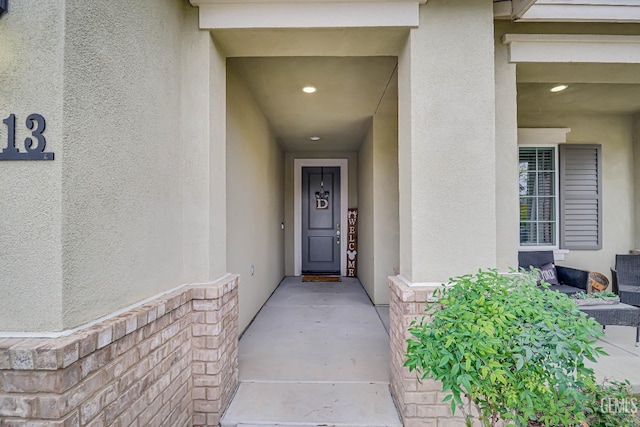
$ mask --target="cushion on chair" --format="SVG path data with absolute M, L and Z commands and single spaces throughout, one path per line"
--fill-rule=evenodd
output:
M 555 265 L 551 262 L 540 267 L 540 279 L 551 285 L 559 285 L 557 273 Z
M 555 266 L 557 282 L 551 284 L 551 289 L 556 290 L 571 295 L 581 291 L 586 292 L 588 289 L 588 282 L 589 272 L 587 271 L 561 266 Z M 542 269 L 542 267 L 550 264 L 554 265 L 554 254 L 553 250 L 547 250 L 545 251 L 520 251 L 518 254 L 518 267 L 529 271 L 532 268 Z M 549 279 L 544 281 L 549 283 Z

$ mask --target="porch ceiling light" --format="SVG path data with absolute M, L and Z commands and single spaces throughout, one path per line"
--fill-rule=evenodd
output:
M 568 88 L 568 85 L 564 84 L 560 84 L 562 85 L 558 85 L 551 88 L 550 91 L 555 93 L 563 91 Z
M 313 86 L 306 86 L 302 88 L 303 92 L 304 92 L 309 94 L 314 93 L 317 91 L 317 88 Z
M 319 141 L 321 138 L 318 136 L 313 136 L 309 138 L 311 139 L 309 140 L 314 141 Z

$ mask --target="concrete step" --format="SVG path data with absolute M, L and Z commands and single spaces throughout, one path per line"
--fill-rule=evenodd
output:
M 337 383 L 301 382 L 297 383 L 281 382 L 242 382 L 229 408 L 221 421 L 221 427 L 250 427 L 283 426 L 292 427 L 325 426 L 348 427 L 402 427 L 401 423 L 391 397 L 388 383 Z

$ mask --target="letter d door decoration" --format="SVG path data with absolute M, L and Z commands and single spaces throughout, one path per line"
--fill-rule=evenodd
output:
M 350 208 L 348 211 L 347 248 L 347 277 L 357 277 L 357 223 L 358 209 Z

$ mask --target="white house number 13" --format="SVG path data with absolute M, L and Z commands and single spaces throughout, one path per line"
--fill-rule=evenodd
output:
M 46 124 L 44 117 L 42 115 L 34 113 L 29 115 L 26 120 L 26 128 L 31 131 L 31 136 L 24 139 L 24 151 L 21 151 L 16 145 L 16 118 L 15 114 L 11 114 L 1 122 L 6 125 L 8 130 L 7 137 L 7 145 L 0 153 L 0 160 L 54 160 L 54 152 L 45 152 L 46 140 L 43 134 L 45 130 Z

